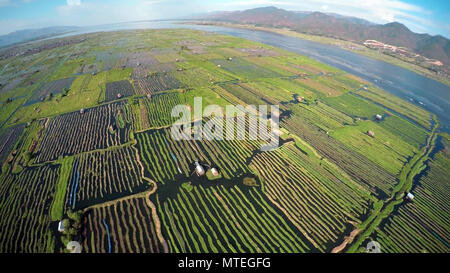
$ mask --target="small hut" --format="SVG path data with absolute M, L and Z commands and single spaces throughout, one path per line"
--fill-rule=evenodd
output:
M 80 110 L 80 114 L 84 114 L 85 113 L 85 109 L 83 108 L 81 109 Z
M 149 92 L 147 95 L 148 100 L 149 99 L 151 99 L 151 94 Z
M 230 57 L 226 60 L 231 61 L 233 60 L 232 57 Z
M 177 57 L 175 61 L 178 62 L 179 62 L 179 59 Z
M 212 167 L 214 168 L 211 168 L 211 172 L 214 177 L 218 176 L 219 174 L 216 168 Z
M 58 227 L 58 231 L 60 232 L 64 232 L 64 225 L 62 219 L 60 222 L 59 220 Z
M 120 98 L 123 96 L 121 95 L 123 94 L 119 93 L 117 94 L 117 98 L 121 99 Z
M 222 66 L 219 64 L 216 66 L 219 68 Z
M 297 96 L 297 101 L 301 103 L 302 102 L 303 102 L 304 97 L 300 96 Z
M 374 137 L 374 135 L 375 135 L 373 131 L 369 130 L 368 132 L 367 130 L 367 135 L 371 136 L 369 137 Z
M 382 116 L 380 114 L 376 114 L 376 116 L 375 117 L 377 121 L 378 119 L 378 121 L 382 120 Z
M 202 166 L 197 162 L 195 162 L 195 172 L 196 172 L 198 176 L 203 176 L 205 173 L 203 166 Z
M 405 198 L 407 201 L 411 201 L 412 202 L 414 198 L 414 195 L 412 193 L 408 192 L 405 197 Z
M 365 87 L 364 85 L 363 90 L 367 91 L 368 89 L 366 85 Z

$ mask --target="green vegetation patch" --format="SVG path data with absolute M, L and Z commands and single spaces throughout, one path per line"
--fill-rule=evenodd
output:
M 360 121 L 357 126 L 347 126 L 332 132 L 330 135 L 354 150 L 357 151 L 384 168 L 392 174 L 398 174 L 402 168 L 403 164 L 407 162 L 408 158 L 414 155 L 418 151 L 414 147 L 375 123 L 371 121 Z M 372 131 L 374 133 L 374 137 L 369 136 L 368 131 Z

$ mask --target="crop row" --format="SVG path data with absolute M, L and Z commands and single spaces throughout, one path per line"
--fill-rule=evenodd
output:
M 55 193 L 58 176 L 58 167 L 54 165 L 44 165 L 46 166 L 29 168 L 15 175 L 11 174 L 5 177 L 0 185 L 0 252 L 15 253 L 25 252 L 30 253 L 53 251 L 54 247 L 50 227 L 49 207 L 51 206 L 52 200 Z
M 282 121 L 282 126 L 299 136 L 320 153 L 323 156 L 338 166 L 355 180 L 375 194 L 385 196 L 389 193 L 392 188 L 396 183 L 396 178 L 381 167 L 360 154 L 347 147 L 342 143 L 323 132 L 306 123 L 300 118 L 294 116 L 290 118 Z
M 250 165 L 258 174 L 262 181 L 266 193 L 270 201 L 277 205 L 286 216 L 319 251 L 326 251 L 329 246 L 337 243 L 339 238 L 353 225 L 360 222 L 360 218 L 366 211 L 369 205 L 368 200 L 359 195 L 352 187 L 340 180 L 330 175 L 323 169 L 313 163 L 293 145 L 286 145 L 276 151 L 261 153 L 252 159 Z
M 427 129 L 431 129 L 431 114 L 424 109 L 409 102 L 399 98 L 387 92 L 377 88 L 372 87 L 367 90 L 361 90 L 357 92 L 358 95 L 383 106 L 407 117 L 416 122 L 422 126 Z
M 109 102 L 123 97 L 133 96 L 134 94 L 134 89 L 133 87 L 128 80 L 121 80 L 123 81 L 118 81 L 106 83 L 106 90 L 105 101 Z
M 242 59 L 235 58 L 230 61 L 221 59 L 217 60 L 213 60 L 212 62 L 219 66 L 223 69 L 233 74 L 238 78 L 243 79 L 268 78 L 273 77 L 280 77 L 281 75 L 275 72 L 265 68 L 248 62 Z
M 124 116 L 123 103 L 113 103 L 88 109 L 81 113 L 79 111 L 61 115 L 54 118 L 50 121 L 44 135 L 37 154 L 35 162 L 39 163 L 56 159 L 61 156 L 76 154 L 97 149 L 103 149 L 107 147 L 122 144 L 128 142 L 131 128 L 129 124 L 126 116 Z
M 14 148 L 15 145 L 17 141 L 18 141 L 24 130 L 25 125 L 18 125 L 20 126 L 11 127 L 4 130 L 0 135 L 0 164 L 3 164 L 6 160 Z
M 156 253 L 163 252 L 163 247 L 157 236 L 157 231 L 150 208 L 146 203 L 145 198 L 134 198 L 119 201 L 111 205 L 91 209 L 86 212 L 83 217 L 82 244 L 83 252 L 90 253 Z
M 415 252 L 434 252 L 449 253 L 450 239 L 449 229 L 450 223 L 450 206 L 448 202 L 450 195 L 450 187 L 449 179 L 444 179 L 450 175 L 450 160 L 444 152 L 439 152 L 430 163 L 426 175 L 421 176 L 417 186 L 413 190 L 415 197 L 412 202 L 401 206 L 396 213 L 378 228 L 374 235 L 376 239 L 381 245 L 381 252 L 399 252 L 404 253 Z
M 391 133 L 400 137 L 401 139 L 417 148 L 421 147 L 425 144 L 428 134 L 425 129 L 410 122 L 397 116 L 392 115 L 387 117 L 382 120 L 384 121 L 379 122 L 379 125 L 387 130 Z
M 145 110 L 140 110 L 141 116 L 144 120 L 148 118 L 148 123 L 150 127 L 159 127 L 171 125 L 173 123 L 179 118 L 171 116 L 172 110 L 176 105 L 182 104 L 182 98 L 179 92 L 172 92 L 170 93 L 161 94 L 153 95 L 150 99 L 144 98 L 138 102 L 144 104 Z
M 310 251 L 310 246 L 288 221 L 281 215 L 279 211 L 272 207 L 258 188 L 246 189 L 241 189 L 237 186 L 213 186 L 209 187 L 195 186 L 189 191 L 180 187 L 180 192 L 172 198 L 164 198 L 157 193 L 155 198 L 162 225 L 163 234 L 167 241 L 171 252 L 191 253 L 206 252 L 221 253 L 226 252 L 241 253 L 303 252 Z
M 135 193 L 146 189 L 147 184 L 143 180 L 141 176 L 141 169 L 137 162 L 136 151 L 130 147 L 123 147 L 87 153 L 75 157 L 71 174 L 68 179 L 66 195 L 65 207 L 74 210 L 86 207 L 90 205 L 103 202 Z
M 248 172 L 248 167 L 246 162 L 252 155 L 254 151 L 260 148 L 261 142 L 257 140 L 248 140 L 248 134 L 245 140 L 194 140 L 193 138 L 189 140 L 177 140 L 172 137 L 170 128 L 166 129 L 152 130 L 137 134 L 138 147 L 145 166 L 146 175 L 159 182 L 174 181 L 177 175 L 190 176 L 193 169 L 193 163 L 196 161 L 210 166 L 214 166 L 219 169 L 224 177 L 228 179 L 242 173 Z M 159 162 L 159 164 L 154 164 L 154 162 Z
M 135 80 L 135 85 L 137 90 L 139 94 L 152 94 L 161 91 L 176 89 L 180 87 L 181 83 L 169 73 L 159 73 L 155 75 L 148 75 L 145 77 Z
M 74 78 L 64 78 L 66 79 L 61 79 L 50 82 L 46 84 L 42 87 L 34 92 L 34 93 L 30 100 L 33 102 L 40 101 L 38 100 L 44 99 L 51 94 L 54 95 L 61 92 L 65 89 L 69 89 L 71 85 Z

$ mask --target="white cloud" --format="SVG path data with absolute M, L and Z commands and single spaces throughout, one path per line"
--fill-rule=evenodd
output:
M 312 0 L 305 1 L 289 0 L 231 0 L 216 2 L 205 0 L 129 0 L 112 4 L 107 1 L 96 1 L 66 0 L 65 4 L 57 7 L 54 11 L 54 16 L 48 18 L 34 19 L 40 22 L 46 22 L 51 25 L 77 25 L 81 26 L 131 21 L 171 18 L 175 18 L 205 12 L 223 10 L 239 10 L 265 6 L 274 6 L 290 10 L 332 12 L 344 15 L 362 18 L 377 23 L 385 23 L 395 21 L 403 23 L 415 31 L 423 32 L 424 28 L 433 29 L 442 29 L 447 32 L 443 26 L 432 20 L 432 12 L 427 10 L 420 6 L 407 3 L 402 0 Z M 19 4 L 31 0 L 0 0 L 0 7 L 7 5 L 19 6 Z M 12 31 L 18 28 L 2 26 L 0 17 L 1 31 L 8 29 Z M 24 25 L 22 21 L 16 25 Z

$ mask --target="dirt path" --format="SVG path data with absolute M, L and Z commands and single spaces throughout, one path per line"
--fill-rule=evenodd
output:
M 347 244 L 351 243 L 356 236 L 357 235 L 358 235 L 360 231 L 359 229 L 355 227 L 351 233 L 347 236 L 344 237 L 344 241 L 342 243 L 331 250 L 331 253 L 338 253 L 344 249 L 347 245 Z
M 113 205 L 119 202 L 137 198 L 141 198 L 146 196 L 147 191 L 143 192 L 126 196 L 112 200 L 102 203 L 97 204 L 87 207 L 83 209 L 83 213 L 89 210 L 94 209 L 106 207 Z

